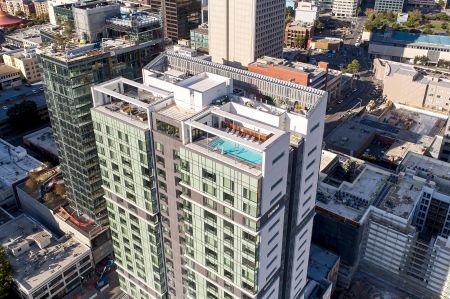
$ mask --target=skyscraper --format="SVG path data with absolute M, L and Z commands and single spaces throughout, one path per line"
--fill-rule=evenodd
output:
M 209 50 L 213 62 L 221 63 L 238 67 L 245 67 L 250 63 L 254 62 L 258 57 L 264 56 L 281 57 L 283 48 L 284 21 L 285 13 L 285 0 L 249 0 L 245 1 L 237 0 L 210 0 L 208 4 Z
M 189 39 L 190 30 L 196 28 L 200 25 L 202 20 L 201 13 L 201 0 L 149 0 L 150 2 L 151 8 L 154 13 L 161 13 L 163 17 L 164 21 L 165 36 L 173 40 L 184 39 Z
M 94 87 L 92 112 L 96 138 L 121 288 L 134 298 L 158 297 L 166 295 L 170 298 L 299 298 L 305 286 L 320 158 L 327 93 L 195 58 L 168 52 L 159 56 L 144 71 L 144 85 L 122 78 L 117 78 Z M 272 96 L 279 95 L 281 101 L 296 103 L 297 110 L 287 110 L 264 104 L 240 95 L 255 92 L 251 87 Z M 165 272 L 165 280 L 161 276 L 161 271 Z
M 127 40 L 118 38 L 85 45 L 75 45 L 71 48 L 67 47 L 63 50 L 58 50 L 51 46 L 42 48 L 37 51 L 38 55 L 39 65 L 43 79 L 50 118 L 57 144 L 68 197 L 75 208 L 97 220 L 106 220 L 106 209 L 101 186 L 101 179 L 90 112 L 92 105 L 91 86 L 98 83 L 120 76 L 132 79 L 141 77 L 141 68 L 157 55 L 163 49 L 162 26 L 160 17 L 155 15 L 141 13 L 140 18 L 124 17 L 108 19 L 105 31 L 112 37 L 127 35 Z

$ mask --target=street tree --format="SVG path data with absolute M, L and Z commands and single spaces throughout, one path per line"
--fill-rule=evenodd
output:
M 358 73 L 360 68 L 360 64 L 358 60 L 357 59 L 353 59 L 352 62 L 347 65 L 345 70 L 347 73 L 354 74 Z
M 12 269 L 10 264 L 7 258 L 7 254 L 5 248 L 1 247 L 0 248 L 0 299 L 4 299 L 11 298 L 12 296 L 12 290 L 13 280 Z
M 306 40 L 305 36 L 299 35 L 297 35 L 294 39 L 294 44 L 296 48 L 303 48 Z

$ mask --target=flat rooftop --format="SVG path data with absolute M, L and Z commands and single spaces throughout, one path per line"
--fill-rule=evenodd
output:
M 52 154 L 53 155 L 58 156 L 58 152 L 56 143 L 53 135 L 53 131 L 51 127 L 46 127 L 32 133 L 28 134 L 23 137 L 24 142 L 25 142 L 29 143 L 46 151 Z
M 54 50 L 51 46 L 41 47 L 35 51 L 36 53 L 45 55 L 50 56 L 55 59 L 61 60 L 65 62 L 80 60 L 86 58 L 100 55 L 104 55 L 105 53 L 117 51 L 126 52 L 126 48 L 132 48 L 137 46 L 134 42 L 128 40 L 120 39 L 110 39 L 95 43 L 87 44 L 72 44 L 69 46 L 67 46 L 67 50 Z M 145 47 L 146 43 L 143 43 L 138 46 Z M 49 32 L 50 34 L 53 32 Z
M 374 33 L 372 40 L 377 42 L 388 43 L 416 44 L 424 44 L 438 46 L 442 47 L 446 47 L 450 46 L 450 36 L 434 35 L 420 34 L 397 31 L 393 31 L 391 35 L 386 36 L 385 34 L 381 33 Z
M 308 277 L 314 280 L 319 281 L 323 279 L 327 279 L 328 274 L 333 268 L 339 260 L 339 256 L 315 244 L 311 244 L 310 251 L 308 269 Z
M 0 244 L 8 249 L 8 259 L 11 264 L 15 281 L 21 285 L 25 289 L 30 290 L 41 285 L 52 277 L 57 270 L 68 266 L 80 259 L 80 255 L 83 255 L 89 252 L 89 248 L 72 237 L 66 236 L 60 241 L 56 240 L 52 234 L 32 219 L 23 214 L 0 226 Z M 18 246 L 22 246 L 22 254 L 15 256 L 12 254 L 11 249 Z M 49 240 L 49 244 L 41 249 L 36 242 L 41 242 L 45 244 Z
M 422 191 L 422 187 L 427 184 L 424 181 L 415 179 L 410 175 L 399 175 L 396 182 L 377 207 L 389 213 L 394 215 L 406 219 L 408 219 L 413 215 L 416 204 Z
M 325 183 L 325 179 L 321 176 L 319 183 L 319 188 L 317 206 L 332 212 L 343 217 L 357 222 L 362 218 L 371 205 L 375 203 L 382 192 L 387 186 L 387 182 L 389 177 L 389 173 L 366 164 L 365 166 L 353 182 L 343 181 L 338 188 Z M 371 185 L 371 189 L 367 187 Z
M 206 74 L 201 76 L 202 75 L 195 76 L 190 80 L 181 81 L 178 85 L 184 87 L 200 92 L 204 92 L 220 85 L 224 83 L 223 80 L 218 79 L 216 76 L 211 76 Z
M 240 69 L 235 68 L 217 63 L 214 63 L 205 58 L 192 56 L 192 53 L 185 54 L 182 48 L 174 46 L 173 50 L 168 50 L 160 55 L 147 65 L 144 69 L 154 73 L 158 73 L 162 76 L 169 70 L 175 70 L 194 75 L 206 72 L 227 77 L 233 79 L 233 86 L 247 90 L 251 85 L 254 90 L 248 90 L 250 92 L 259 92 L 266 95 L 271 94 L 271 96 L 275 96 L 286 97 L 288 103 L 293 103 L 296 101 L 304 104 L 306 108 L 302 112 L 308 117 L 309 111 L 314 110 L 318 102 L 324 99 L 325 91 L 320 90 L 290 82 L 277 79 Z M 272 88 L 268 91 L 267 84 L 268 82 Z
M 435 159 L 431 157 L 423 156 L 416 153 L 411 152 L 406 155 L 400 166 L 400 171 L 411 172 L 416 176 L 428 182 L 433 182 L 436 190 L 447 195 L 450 195 L 450 163 Z
M 20 73 L 20 70 L 11 66 L 4 64 L 0 64 L 0 74 L 18 73 Z
M 14 183 L 27 177 L 28 176 L 28 172 L 42 165 L 42 163 L 34 158 L 28 155 L 25 149 L 21 147 L 15 147 L 4 140 L 0 139 L 0 182 L 4 183 L 5 185 L 10 186 Z

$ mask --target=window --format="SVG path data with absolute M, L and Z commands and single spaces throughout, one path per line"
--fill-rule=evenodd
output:
M 234 215 L 232 210 L 226 207 L 222 208 L 224 209 L 223 212 L 224 210 L 224 215 L 230 218 L 230 219 L 234 219 L 233 218 Z
M 244 187 L 243 190 L 243 197 L 252 201 L 255 202 L 257 201 L 257 196 L 256 192 L 250 190 Z
M 223 180 L 223 186 L 226 188 L 232 190 L 230 191 L 234 191 L 234 182 L 229 179 L 224 177 Z
M 225 202 L 232 206 L 234 205 L 234 197 L 231 195 L 225 192 L 223 192 L 223 198 L 224 202 Z
M 202 169 L 202 177 L 206 179 L 210 180 L 214 182 L 216 182 L 216 174 L 213 173 L 203 168 Z
M 164 154 L 164 145 L 158 142 L 155 142 L 155 147 L 156 151 L 160 152 L 160 153 Z
M 163 133 L 172 137 L 179 138 L 179 128 L 164 122 L 159 120 L 156 120 L 156 126 L 158 131 Z
M 215 201 L 206 197 L 203 197 L 203 204 L 208 207 L 215 210 L 217 209 L 217 206 Z
M 211 195 L 216 196 L 216 188 L 206 183 L 203 183 L 203 192 L 205 192 Z
M 312 150 L 308 152 L 308 156 L 309 156 L 314 153 L 317 149 L 317 146 L 315 146 Z
M 272 166 L 273 165 L 277 162 L 284 156 L 285 152 L 283 152 L 275 158 L 272 162 Z
M 271 186 L 271 190 L 273 190 L 275 188 L 282 182 L 283 178 L 282 176 L 278 181 L 277 181 Z
M 311 133 L 319 127 L 320 123 L 317 123 L 317 124 L 313 126 L 310 130 L 310 134 Z

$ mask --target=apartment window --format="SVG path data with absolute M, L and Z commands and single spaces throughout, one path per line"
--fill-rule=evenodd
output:
M 203 192 L 204 192 L 213 196 L 216 196 L 216 188 L 206 183 L 203 183 Z
M 283 178 L 282 176 L 278 181 L 277 181 L 271 186 L 271 190 L 273 190 L 275 188 L 282 182 Z
M 156 155 L 156 162 L 164 167 L 165 167 L 165 161 L 163 157 Z
M 234 197 L 231 195 L 225 192 L 223 192 L 223 198 L 224 202 L 225 202 L 232 206 L 234 205 Z
M 256 192 L 250 190 L 244 187 L 243 188 L 243 197 L 252 201 L 255 202 L 257 201 L 257 196 Z
M 233 219 L 233 217 L 234 215 L 232 210 L 226 207 L 223 208 L 224 215 L 231 219 Z
M 206 197 L 203 197 L 203 204 L 208 207 L 215 210 L 217 209 L 217 205 L 215 201 Z
M 202 169 L 202 177 L 211 181 L 216 182 L 216 174 L 213 173 L 203 168 Z
M 311 133 L 319 127 L 320 123 L 317 123 L 317 124 L 313 126 L 310 130 L 310 134 Z
M 223 186 L 226 188 L 232 190 L 230 191 L 234 191 L 234 182 L 229 179 L 224 177 L 223 180 Z
M 317 146 L 313 146 L 315 147 L 310 151 L 308 152 L 308 156 L 309 156 L 314 153 L 317 149 Z
M 272 162 L 272 166 L 273 165 L 277 162 L 284 156 L 285 152 L 283 152 L 277 156 Z
M 156 126 L 158 131 L 163 133 L 172 137 L 179 138 L 179 128 L 164 122 L 159 120 L 156 120 Z
M 164 154 L 164 145 L 158 142 L 156 142 L 155 145 L 156 152 L 157 151 L 161 153 Z

